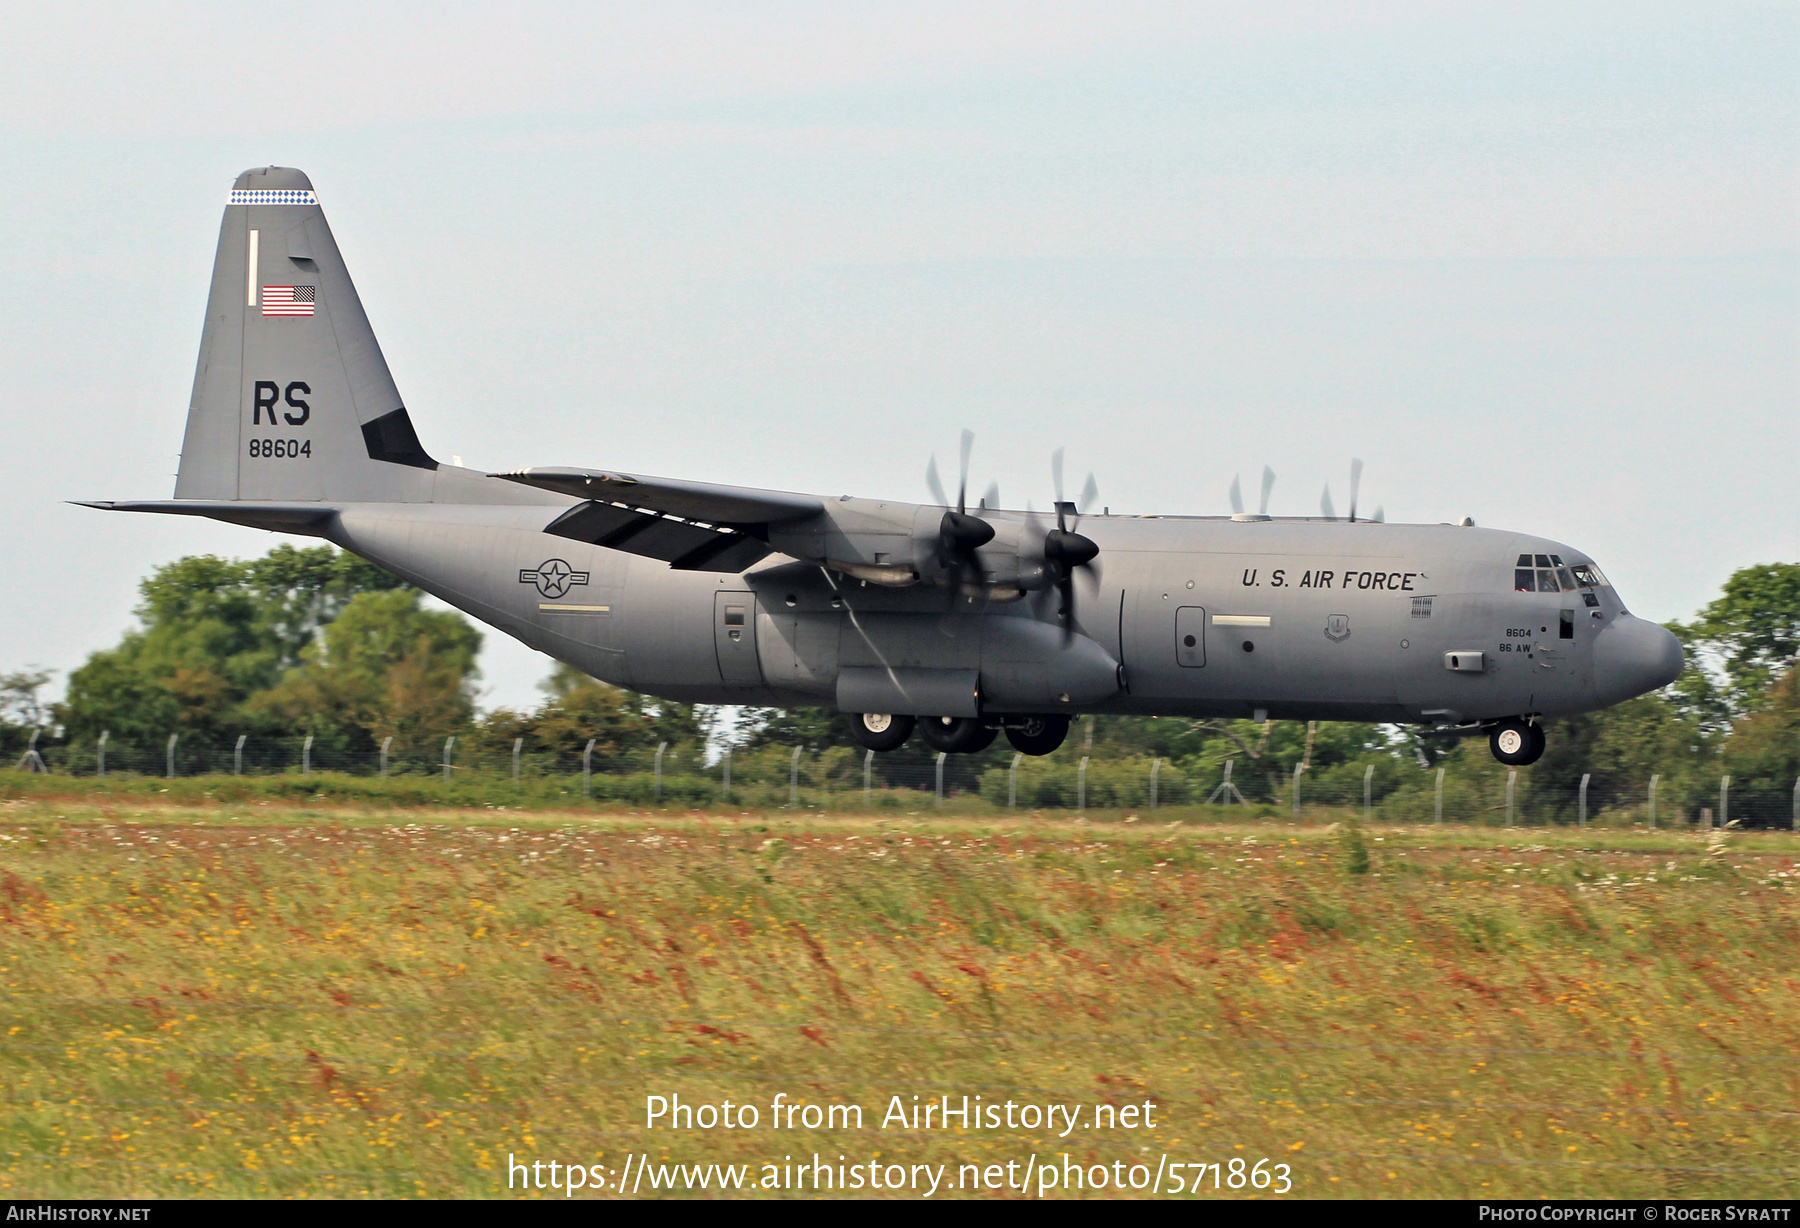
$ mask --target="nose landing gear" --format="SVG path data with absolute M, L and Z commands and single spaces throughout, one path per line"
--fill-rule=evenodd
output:
M 1506 718 L 1490 728 L 1490 748 L 1496 760 L 1510 767 L 1527 766 L 1537 761 L 1545 751 L 1546 739 L 1542 724 L 1518 718 Z

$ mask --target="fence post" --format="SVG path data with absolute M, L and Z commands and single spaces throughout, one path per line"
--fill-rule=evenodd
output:
M 1800 778 L 1797 778 L 1793 792 L 1792 811 L 1790 825 L 1790 830 L 1800 831 Z
M 1017 800 L 1017 777 L 1018 769 L 1023 757 L 1021 753 L 1015 753 L 1009 771 L 1009 808 L 1016 808 Z
M 243 750 L 248 736 L 240 734 L 236 741 L 234 749 L 234 776 L 242 776 L 242 766 Z
M 1445 773 L 1445 768 L 1439 767 L 1436 771 L 1436 777 L 1434 795 L 1434 823 L 1441 826 L 1443 819 L 1443 785 Z
M 723 799 L 729 802 L 731 787 L 731 771 L 732 751 L 728 745 L 724 750 L 722 760 L 722 779 Z
M 456 739 L 454 735 L 446 738 L 443 754 L 443 777 L 445 784 L 450 781 L 451 775 L 453 748 Z
M 936 806 L 941 810 L 944 800 L 944 779 L 947 754 L 941 751 L 936 757 L 935 770 L 935 788 Z
M 1089 756 L 1084 756 L 1079 760 L 1078 771 L 1078 802 L 1077 809 L 1084 812 L 1086 807 L 1086 778 L 1089 761 Z
M 789 806 L 795 809 L 798 805 L 798 765 L 802 750 L 801 746 L 796 745 L 793 750 L 790 765 L 790 795 Z
M 389 752 L 393 736 L 385 736 L 380 750 L 380 779 L 385 781 L 388 777 L 389 761 Z
M 175 753 L 179 737 L 179 733 L 172 733 L 169 737 L 166 749 L 166 774 L 168 778 L 173 779 L 175 775 Z
M 1650 829 L 1655 829 L 1657 825 L 1657 790 L 1660 774 L 1653 774 L 1650 780 L 1648 792 L 1648 824 Z
M 1728 824 L 1728 811 L 1729 791 L 1731 780 L 1731 775 L 1723 775 L 1721 779 L 1719 794 L 1719 801 L 1717 825 L 1720 829 L 1724 829 Z
M 865 753 L 864 772 L 864 793 L 865 809 L 872 808 L 872 766 L 875 752 L 868 749 Z
M 582 759 L 583 764 L 582 775 L 582 794 L 585 800 L 590 796 L 591 788 L 591 756 L 593 748 L 597 740 L 590 738 L 584 749 Z
M 1364 811 L 1363 820 L 1365 824 L 1371 822 L 1372 808 L 1372 778 L 1374 767 L 1373 763 L 1366 766 L 1363 781 L 1363 793 Z
M 48 774 L 48 769 L 36 748 L 41 730 L 34 728 L 31 733 L 27 750 L 20 760 L 19 768 L 31 772 L 37 772 Z
M 1587 824 L 1587 804 L 1588 790 L 1591 774 L 1584 773 L 1581 778 L 1579 792 L 1579 826 L 1584 829 Z
M 520 782 L 521 765 L 522 737 L 515 737 L 512 753 L 512 781 L 516 784 Z
M 310 775 L 310 752 L 315 738 L 309 734 L 303 741 L 303 754 L 302 773 L 304 777 Z M 446 762 L 448 758 L 448 746 L 446 752 Z
M 1296 763 L 1294 767 L 1292 789 L 1292 800 L 1293 818 L 1297 823 L 1301 818 L 1301 778 L 1304 767 L 1304 763 Z
M 1505 826 L 1509 828 L 1513 826 L 1514 816 L 1514 795 L 1517 770 L 1509 767 L 1505 793 Z
M 655 799 L 659 804 L 662 798 L 662 779 L 664 755 L 668 744 L 667 741 L 661 741 L 658 746 L 655 759 L 654 777 L 655 789 Z
M 1231 804 L 1234 797 L 1241 804 L 1248 804 L 1241 793 L 1232 782 L 1232 773 L 1234 760 L 1228 759 L 1225 763 L 1221 784 L 1210 794 L 1206 804 L 1214 804 L 1223 798 L 1223 804 Z
M 1151 768 L 1150 783 L 1149 809 L 1158 809 L 1159 801 L 1159 784 L 1160 758 L 1153 758 Z
M 104 730 L 98 740 L 98 775 L 103 778 L 105 774 L 105 753 L 110 731 Z M 1796 797 L 1800 799 L 1800 787 L 1797 787 Z

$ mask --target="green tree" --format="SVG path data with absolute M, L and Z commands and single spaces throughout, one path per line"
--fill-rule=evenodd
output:
M 1800 563 L 1773 563 L 1741 568 L 1726 581 L 1721 595 L 1701 611 L 1694 623 L 1674 628 L 1697 658 L 1689 672 L 1701 671 L 1701 677 L 1682 679 L 1683 694 L 1700 715 L 1716 724 L 1749 713 L 1767 695 L 1770 684 L 1791 669 L 1800 650 Z
M 1717 768 L 1718 739 L 1705 728 L 1706 721 L 1662 694 L 1649 694 L 1606 709 L 1549 722 L 1545 755 L 1528 773 L 1529 786 L 1521 805 L 1572 816 L 1577 808 L 1580 777 L 1590 775 L 1589 812 L 1643 801 L 1651 775 L 1663 777 L 1662 797 L 1672 806 L 1697 787 L 1696 780 Z
M 326 546 L 299 548 L 283 543 L 258 560 L 229 560 L 209 555 L 184 557 L 158 568 L 140 584 L 139 626 L 128 632 L 117 646 L 91 654 L 87 662 L 72 673 L 61 714 L 72 737 L 85 742 L 108 729 L 120 743 L 148 748 L 179 731 L 187 748 L 223 745 L 241 731 L 257 732 L 257 714 L 244 706 L 250 697 L 278 685 L 285 672 L 299 666 L 321 627 L 331 622 L 358 593 L 402 589 L 402 583 L 359 559 Z
M 780 708 L 754 707 L 743 709 L 739 715 L 737 744 L 748 749 L 801 746 L 811 755 L 832 747 L 856 747 L 849 725 L 842 715 L 829 708 Z
M 467 728 L 473 716 L 473 685 L 481 634 L 456 612 L 424 610 L 418 590 L 392 589 L 354 595 L 302 653 L 302 662 L 277 685 L 253 697 L 245 707 L 268 725 L 309 732 L 342 752 L 368 752 L 391 736 L 394 756 L 430 761 L 446 738 Z
M 1800 777 L 1800 670 L 1789 670 L 1768 688 L 1757 710 L 1735 723 L 1723 752 L 1721 768 L 1733 776 L 1734 815 L 1765 826 L 1785 827 L 1793 823 L 1793 792 Z
M 537 751 L 554 755 L 560 770 L 578 767 L 587 741 L 594 740 L 594 768 L 613 770 L 626 766 L 630 758 L 653 750 L 659 742 L 667 742 L 685 756 L 698 757 L 705 736 L 695 707 L 626 691 L 598 681 L 561 662 L 541 685 L 547 701 L 529 717 L 516 717 L 517 736 L 524 736 Z

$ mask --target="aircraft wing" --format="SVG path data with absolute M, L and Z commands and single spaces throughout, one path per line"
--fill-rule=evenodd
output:
M 819 514 L 825 508 L 821 499 L 805 495 L 579 468 L 538 467 L 491 475 L 503 479 L 579 498 L 649 510 L 712 525 L 736 528 L 798 519 Z
M 767 542 L 769 525 L 816 516 L 825 509 L 820 499 L 803 495 L 577 468 L 531 468 L 491 476 L 583 499 L 545 527 L 548 533 L 664 561 L 677 570 L 722 569 L 740 571 L 774 552 Z

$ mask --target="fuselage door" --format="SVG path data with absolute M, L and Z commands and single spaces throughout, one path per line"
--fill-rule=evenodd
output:
M 715 593 L 715 648 L 722 681 L 728 685 L 761 685 L 762 679 L 755 639 L 756 596 L 750 592 L 719 591 Z
M 1180 666 L 1191 668 L 1204 667 L 1206 663 L 1205 644 L 1206 611 L 1202 607 L 1184 606 L 1177 609 L 1175 624 L 1176 648 L 1176 659 Z

